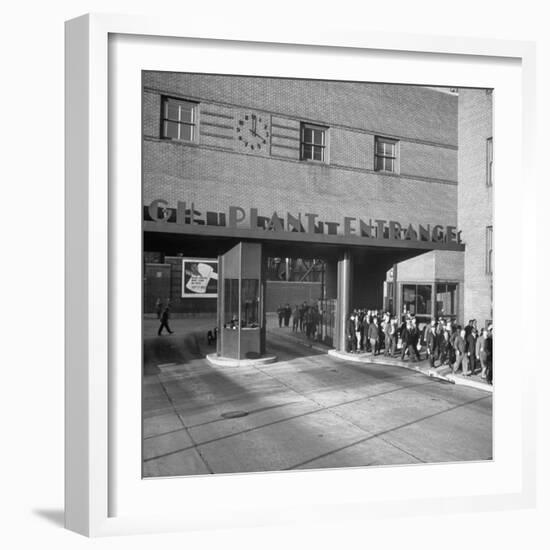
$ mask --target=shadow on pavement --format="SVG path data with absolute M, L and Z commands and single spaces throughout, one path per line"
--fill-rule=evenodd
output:
M 64 527 L 64 509 L 36 509 L 32 511 L 36 516 L 40 517 L 46 520 L 52 524 L 60 527 Z
M 175 334 L 150 337 L 143 340 L 143 359 L 144 375 L 152 375 L 160 373 L 159 365 L 174 363 L 175 364 L 184 364 L 195 359 L 204 358 L 207 353 L 211 352 L 211 348 L 202 343 L 203 337 L 202 333 L 197 333 L 193 332 L 182 335 Z

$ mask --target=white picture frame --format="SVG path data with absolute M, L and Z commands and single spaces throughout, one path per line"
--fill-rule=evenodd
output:
M 171 68 L 169 50 L 184 45 L 195 53 L 187 69 L 212 73 L 221 48 L 228 50 L 226 73 L 238 73 L 240 47 L 248 49 L 247 68 L 265 67 L 266 74 L 278 74 L 287 56 L 313 55 L 320 64 L 309 66 L 310 71 L 323 70 L 337 59 L 340 69 L 329 69 L 336 79 L 361 72 L 363 55 L 373 59 L 369 81 L 382 81 L 389 67 L 395 69 L 393 82 L 451 83 L 495 87 L 495 180 L 499 181 L 496 204 L 495 270 L 498 275 L 495 284 L 495 327 L 506 315 L 506 294 L 513 282 L 521 297 L 516 311 L 525 319 L 536 293 L 527 273 L 535 271 L 535 245 L 528 231 L 527 216 L 533 222 L 536 203 L 536 183 L 533 177 L 535 51 L 533 43 L 482 39 L 403 35 L 324 28 L 223 30 L 204 24 L 132 16 L 86 15 L 66 23 L 66 467 L 65 519 L 67 528 L 90 537 L 237 526 L 276 525 L 292 522 L 321 522 L 430 513 L 435 509 L 452 511 L 513 509 L 535 505 L 535 372 L 525 369 L 519 382 L 510 375 L 512 366 L 496 337 L 495 352 L 500 371 L 495 399 L 495 458 L 490 463 L 401 467 L 143 480 L 136 473 L 141 456 L 134 457 L 141 419 L 135 415 L 139 401 L 139 386 L 134 375 L 119 369 L 121 353 L 139 357 L 140 349 L 131 347 L 139 320 L 132 317 L 131 294 L 138 286 L 118 284 L 125 256 L 134 263 L 141 244 L 128 204 L 140 206 L 133 176 L 119 186 L 121 169 L 139 175 L 139 163 L 125 151 L 129 144 L 110 152 L 123 113 L 116 111 L 117 95 L 128 87 L 131 95 L 126 114 L 136 107 L 133 80 L 139 69 Z M 517 223 L 512 232 L 499 242 L 499 229 L 512 211 Z M 128 128 L 129 142 L 140 142 L 140 121 L 137 115 Z M 511 247 L 521 252 L 511 258 L 497 252 Z M 534 350 L 526 350 L 524 362 L 534 364 Z M 297 68 L 286 66 L 287 75 L 304 75 Z M 513 186 L 521 186 L 522 194 L 514 197 Z M 184 493 L 193 497 L 184 501 L 176 497 Z M 428 74 L 443 81 L 428 82 Z M 126 321 L 120 313 L 128 306 Z M 160 64 L 159 51 L 167 54 Z M 119 392 L 124 383 L 126 398 Z

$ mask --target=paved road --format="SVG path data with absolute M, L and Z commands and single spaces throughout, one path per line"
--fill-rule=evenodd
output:
M 399 367 L 346 362 L 297 344 L 279 330 L 269 332 L 269 349 L 281 359 L 275 364 L 253 367 L 211 367 L 204 358 L 205 348 L 202 328 L 197 337 L 186 333 L 160 337 L 146 336 L 146 366 L 144 380 L 144 476 L 161 476 L 418 463 L 492 459 L 492 395 L 482 391 L 441 382 Z

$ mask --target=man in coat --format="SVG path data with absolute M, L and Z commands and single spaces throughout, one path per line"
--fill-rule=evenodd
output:
M 488 325 L 487 333 L 484 344 L 484 348 L 486 355 L 487 370 L 486 375 L 486 379 L 491 385 L 493 382 L 493 329 L 492 325 Z
M 371 346 L 372 354 L 377 355 L 379 351 L 379 342 L 380 334 L 378 322 L 378 318 L 375 316 L 373 316 L 372 321 L 369 325 L 368 332 L 368 336 Z
M 284 311 L 285 311 L 282 305 L 279 305 L 278 309 L 277 307 L 278 321 L 278 325 L 280 329 L 283 325 L 284 317 Z
M 391 329 L 392 329 L 390 313 L 386 313 L 384 317 L 383 329 L 384 333 L 384 356 L 390 356 L 391 352 Z
M 477 331 L 473 324 L 469 333 L 466 338 L 466 351 L 468 359 L 468 371 L 467 375 L 470 375 L 474 373 L 476 365 L 476 351 Z
M 402 347 L 401 356 L 401 360 L 404 360 L 407 349 L 408 351 L 409 339 L 409 333 L 411 326 L 410 320 L 404 321 L 401 326 L 400 336 L 401 336 Z
M 460 332 L 459 333 L 455 340 L 455 348 L 456 360 L 452 370 L 453 374 L 457 372 L 459 367 L 462 366 L 463 375 L 467 371 L 467 367 L 466 344 L 465 336 L 466 338 L 466 330 L 459 327 Z
M 420 356 L 418 350 L 418 344 L 420 337 L 420 332 L 416 324 L 416 318 L 412 317 L 410 327 L 408 335 L 408 342 L 409 356 L 413 361 L 413 356 L 415 361 L 421 361 Z
M 363 329 L 361 316 L 357 309 L 354 313 L 355 322 L 354 326 L 356 346 L 356 350 L 358 353 L 361 351 L 362 343 L 362 333 Z
M 352 314 L 347 322 L 347 330 L 348 352 L 355 353 L 356 349 L 355 322 L 355 316 Z
M 162 313 L 160 319 L 161 323 L 158 330 L 158 335 L 160 336 L 164 327 L 166 329 L 170 335 L 174 332 L 169 328 L 170 310 L 170 304 L 167 304 Z
M 433 320 L 431 325 L 426 336 L 426 340 L 427 352 L 429 360 L 430 366 L 435 369 L 435 362 L 437 354 L 438 344 L 435 322 Z

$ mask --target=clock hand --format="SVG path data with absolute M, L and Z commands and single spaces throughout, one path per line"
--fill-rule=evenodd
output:
M 250 129 L 249 130 L 253 135 L 262 140 L 263 140 L 264 144 L 266 142 L 266 138 L 258 134 L 254 131 Z

